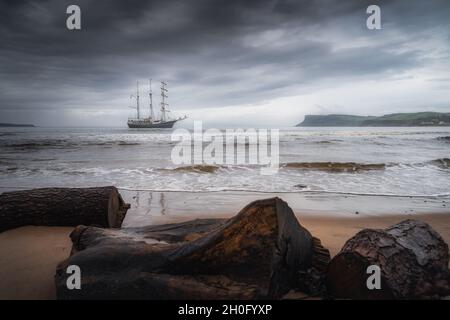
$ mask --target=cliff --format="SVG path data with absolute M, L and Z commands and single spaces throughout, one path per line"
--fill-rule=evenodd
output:
M 319 115 L 306 115 L 304 121 L 296 125 L 300 127 L 325 126 L 348 127 L 365 127 L 374 126 L 378 127 L 413 126 L 450 126 L 450 113 L 424 112 L 418 113 L 400 113 L 384 115 L 379 117 L 373 116 L 339 115 L 341 114 Z

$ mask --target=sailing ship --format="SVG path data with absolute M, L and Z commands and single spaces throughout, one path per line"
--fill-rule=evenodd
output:
M 169 111 L 167 102 L 168 94 L 167 83 L 161 80 L 161 108 L 160 110 L 161 114 L 159 120 L 155 115 L 153 108 L 152 82 L 150 78 L 149 85 L 149 101 L 150 113 L 148 117 L 141 117 L 140 103 L 139 86 L 139 81 L 137 81 L 136 92 L 136 96 L 132 95 L 130 96 L 136 100 L 136 112 L 137 110 L 136 118 L 129 118 L 127 123 L 129 128 L 172 128 L 174 124 L 178 121 L 183 120 L 187 118 L 187 116 L 181 117 L 175 119 L 171 119 L 168 115 Z

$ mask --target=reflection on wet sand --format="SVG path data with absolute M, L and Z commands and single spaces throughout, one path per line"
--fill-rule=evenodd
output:
M 418 214 L 437 213 L 449 213 L 448 205 L 450 197 L 401 197 L 354 195 L 347 195 L 328 193 L 267 193 L 245 192 L 160 192 L 119 190 L 123 197 L 131 206 L 123 223 L 123 227 L 133 227 L 164 223 L 176 222 L 198 218 L 226 218 L 234 215 L 251 201 L 278 196 L 289 203 L 297 215 L 302 216 L 309 215 L 317 217 L 321 216 L 334 217 L 357 217 L 403 215 L 407 218 Z

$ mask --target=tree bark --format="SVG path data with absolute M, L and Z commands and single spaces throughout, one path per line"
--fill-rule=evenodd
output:
M 177 224 L 115 230 L 81 226 L 76 228 L 72 234 L 73 250 L 71 257 L 57 268 L 56 278 L 57 296 L 62 299 L 101 299 L 105 298 L 122 299 L 232 299 L 279 298 L 298 283 L 298 272 L 311 267 L 315 258 L 317 249 L 322 252 L 323 248 L 316 243 L 309 232 L 299 224 L 291 209 L 279 197 L 252 202 L 231 219 L 225 221 L 218 219 L 198 220 Z M 68 290 L 66 284 L 67 276 L 66 271 L 67 265 L 78 265 L 81 270 L 81 290 Z
M 26 225 L 51 226 L 62 226 L 93 225 L 104 227 L 120 227 L 130 205 L 125 204 L 117 189 L 112 186 L 108 187 L 84 188 L 48 188 L 9 192 L 4 193 L 0 195 L 0 232 Z
M 338 255 L 333 258 L 329 266 L 327 275 L 329 291 L 335 296 L 342 298 L 365 299 L 423 299 L 436 298 L 450 294 L 450 274 L 448 269 L 449 257 L 448 246 L 438 233 L 427 224 L 423 222 L 414 220 L 407 220 L 383 230 L 364 229 L 358 233 L 346 243 Z M 369 290 L 366 283 L 370 274 L 366 273 L 368 265 L 377 265 L 381 271 L 381 290 Z

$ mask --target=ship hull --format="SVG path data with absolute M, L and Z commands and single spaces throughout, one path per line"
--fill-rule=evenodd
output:
M 136 122 L 128 122 L 128 127 L 131 128 L 172 128 L 173 126 L 178 120 L 173 120 L 171 121 L 170 121 L 154 123 L 142 121 Z

